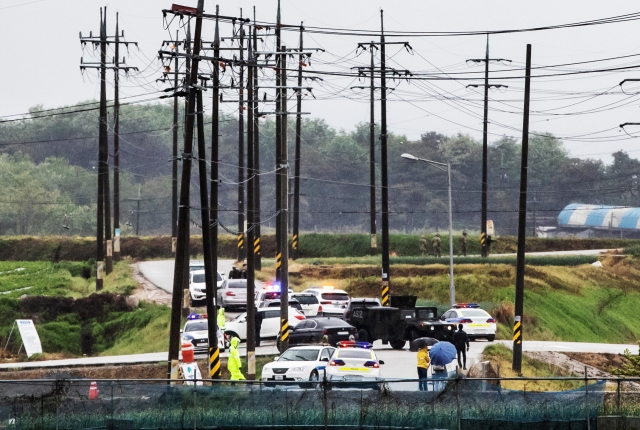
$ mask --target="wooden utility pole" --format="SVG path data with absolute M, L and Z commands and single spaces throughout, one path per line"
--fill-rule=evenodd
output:
M 521 375 L 522 357 L 522 337 L 524 288 L 525 260 L 526 220 L 527 198 L 528 156 L 528 144 L 530 100 L 531 60 L 531 45 L 527 44 L 524 104 L 522 138 L 521 165 L 520 190 L 519 203 L 518 232 L 517 260 L 516 265 L 515 308 L 513 335 L 513 357 L 512 370 Z
M 287 93 L 286 84 L 287 80 L 286 71 L 286 46 L 280 46 L 281 58 L 279 72 L 281 74 L 280 83 L 282 87 L 280 95 L 280 111 L 276 113 L 277 121 L 281 122 L 280 149 L 280 158 L 279 169 L 276 175 L 280 180 L 280 195 L 279 195 L 281 211 L 279 215 L 281 265 L 280 266 L 280 286 L 281 292 L 280 296 L 281 308 L 280 351 L 286 351 L 289 347 L 289 335 L 288 290 L 289 286 L 288 267 L 288 184 L 288 161 L 287 122 Z
M 176 251 L 177 229 L 178 207 L 178 120 L 179 111 L 178 106 L 178 97 L 174 96 L 173 99 L 173 103 L 172 156 L 172 207 L 171 212 L 172 216 L 171 221 L 172 225 L 171 229 L 172 239 L 172 252 L 174 255 Z M 176 55 L 174 62 L 174 91 L 178 90 L 179 57 Z M 179 52 L 179 44 L 178 40 L 180 32 L 176 31 L 176 37 L 174 45 L 176 54 Z
M 304 31 L 303 22 L 301 22 L 300 31 L 298 64 L 297 91 L 296 137 L 294 159 L 294 181 L 293 188 L 294 195 L 293 208 L 293 226 L 291 246 L 293 259 L 298 258 L 299 227 L 300 193 L 300 179 L 301 157 L 301 129 L 302 117 L 301 113 L 302 91 L 302 66 L 304 61 L 303 46 L 303 35 Z
M 260 205 L 260 176 L 256 175 L 254 179 L 254 226 L 255 224 L 253 244 L 255 263 L 255 270 L 261 270 L 261 231 L 260 224 L 261 220 Z M 253 126 L 254 132 L 254 167 L 256 172 L 260 171 L 259 123 L 258 110 L 258 74 L 256 68 L 253 75 L 253 93 L 250 97 L 255 101 L 255 109 Z M 254 27 L 253 38 L 253 47 L 254 57 L 257 50 L 257 32 Z M 254 8 L 254 24 L 256 20 L 255 7 Z
M 387 157 L 387 133 L 386 96 L 387 92 L 386 83 L 386 55 L 383 16 L 383 12 L 381 9 L 381 36 L 380 40 L 381 50 L 381 69 L 380 74 L 381 84 L 381 191 L 382 245 L 382 274 L 381 299 L 382 306 L 389 306 L 390 274 L 389 247 L 389 224 L 388 201 L 388 180 Z
M 186 247 L 188 243 L 189 229 L 190 183 L 193 152 L 193 128 L 195 117 L 196 89 L 190 84 L 187 88 L 187 110 L 185 122 L 184 145 L 184 150 L 182 168 L 180 198 L 180 205 L 178 209 L 178 231 L 173 282 L 172 307 L 170 326 L 168 361 L 168 374 L 170 378 L 177 378 L 177 361 L 179 357 L 180 339 L 180 325 L 183 283 L 186 259 Z M 191 74 L 189 82 L 197 82 L 199 55 L 201 38 L 202 18 L 204 0 L 198 0 L 192 64 L 190 70 L 186 71 Z M 208 336 L 217 336 L 215 331 Z M 211 319 L 215 322 L 215 314 Z M 217 340 L 214 345 L 217 349 Z
M 119 169 L 119 80 L 119 51 L 120 39 L 118 17 L 118 13 L 116 13 L 115 57 L 114 82 L 114 127 L 113 142 L 114 164 L 114 179 L 113 194 L 114 218 L 113 260 L 120 261 L 120 204 Z
M 247 174 L 248 178 L 247 187 L 247 244 L 246 248 L 247 254 L 247 298 L 255 298 L 255 263 L 253 242 L 255 238 L 254 228 L 255 224 L 254 214 L 255 204 L 255 179 L 257 171 L 254 167 L 254 118 L 256 114 L 257 101 L 254 96 L 253 77 L 257 70 L 256 65 L 256 59 L 253 53 L 251 40 L 252 32 L 255 32 L 255 25 L 249 26 L 248 59 L 247 96 L 248 117 L 247 126 Z M 261 335 L 255 331 L 255 300 L 247 299 L 247 380 L 255 380 L 255 352 L 256 336 Z
M 244 232 L 245 211 L 244 198 L 245 191 L 244 180 L 245 176 L 244 172 L 245 168 L 244 163 L 244 149 L 245 143 L 244 132 L 244 111 L 245 107 L 244 98 L 244 68 L 243 64 L 244 58 L 244 22 L 242 19 L 242 9 L 240 9 L 240 22 L 238 34 L 239 38 L 239 58 L 240 60 L 238 85 L 239 103 L 239 112 L 238 149 L 238 210 L 237 219 L 238 223 L 237 238 L 237 260 L 241 262 L 244 258 L 245 243 Z
M 511 62 L 511 60 L 501 59 L 502 58 L 492 59 L 489 58 L 489 35 L 487 35 L 485 58 L 481 59 L 474 59 L 466 60 L 476 63 L 484 63 L 485 69 L 484 84 L 476 84 L 468 85 L 468 87 L 478 87 L 482 86 L 484 90 L 484 104 L 483 111 L 484 115 L 483 124 L 483 139 L 482 162 L 482 174 L 481 185 L 482 189 L 481 198 L 481 233 L 480 237 L 481 251 L 481 255 L 486 258 L 489 254 L 491 241 L 487 236 L 487 214 L 488 208 L 487 204 L 488 182 L 488 92 L 491 87 L 498 88 L 506 87 L 508 86 L 497 84 L 489 84 L 489 63 L 493 61 L 498 62 L 504 61 Z
M 370 47 L 371 56 L 370 71 L 370 137 L 370 221 L 370 251 L 371 255 L 375 255 L 377 248 L 376 213 L 375 166 L 375 97 L 374 59 L 375 57 L 374 52 L 375 46 L 372 40 Z

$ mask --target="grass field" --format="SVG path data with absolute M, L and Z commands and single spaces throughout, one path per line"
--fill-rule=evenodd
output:
M 560 391 L 577 389 L 583 387 L 584 383 L 580 381 L 533 381 L 522 380 L 520 381 L 502 381 L 500 386 L 504 389 L 531 391 Z M 483 352 L 483 359 L 491 362 L 493 369 L 500 369 L 500 377 L 514 377 L 518 376 L 515 372 L 511 370 L 512 364 L 512 351 L 504 345 L 497 344 L 487 345 Z M 540 361 L 523 356 L 522 367 L 522 375 L 526 377 L 545 377 L 572 376 L 562 369 L 551 365 L 548 363 Z
M 640 337 L 640 323 L 636 310 L 640 300 L 640 261 L 630 257 L 622 258 L 606 257 L 601 268 L 586 264 L 573 266 L 551 265 L 536 266 L 528 264 L 526 268 L 523 332 L 525 339 L 618 343 L 635 343 Z M 515 292 L 515 267 L 507 264 L 460 264 L 455 267 L 454 279 L 457 302 L 477 302 L 499 320 L 497 338 L 510 339 L 514 316 L 513 303 Z M 331 285 L 345 290 L 355 297 L 379 297 L 380 289 L 379 266 L 353 265 L 316 266 L 299 264 L 299 259 L 293 267 L 297 276 L 291 276 L 292 287 L 296 292 L 313 285 Z M 447 265 L 441 264 L 423 266 L 395 265 L 391 272 L 391 295 L 409 294 L 418 296 L 419 303 L 437 306 L 442 312 L 449 308 L 449 278 Z

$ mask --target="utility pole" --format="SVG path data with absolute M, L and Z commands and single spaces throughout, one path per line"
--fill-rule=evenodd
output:
M 386 80 L 386 71 L 391 71 L 393 76 L 412 75 L 408 70 L 386 69 L 386 45 L 395 44 L 404 45 L 407 50 L 412 49 L 407 42 L 386 42 L 384 34 L 383 12 L 381 9 L 381 35 L 380 42 L 359 43 L 358 47 L 366 50 L 365 45 L 369 45 L 371 49 L 371 67 L 357 67 L 359 76 L 365 76 L 365 70 L 370 69 L 370 76 L 372 81 L 369 87 L 356 86 L 350 88 L 369 89 L 371 94 L 370 121 L 370 173 L 371 237 L 371 253 L 375 252 L 376 239 L 375 206 L 375 148 L 374 133 L 375 129 L 374 118 L 374 93 L 376 88 L 381 89 L 381 132 L 380 136 L 381 146 L 381 174 L 382 248 L 382 275 L 381 302 L 383 306 L 389 306 L 390 278 L 389 245 L 388 191 L 387 146 L 388 137 L 387 132 L 386 97 L 387 93 Z M 375 87 L 373 83 L 375 69 L 373 65 L 373 50 L 376 45 L 380 45 L 381 54 L 380 79 L 380 87 Z
M 376 215 L 376 202 L 375 179 L 375 93 L 374 64 L 374 52 L 375 46 L 372 40 L 370 47 L 371 56 L 370 73 L 370 147 L 370 251 L 371 255 L 375 255 L 377 248 Z
M 88 69 L 100 69 L 100 108 L 98 149 L 98 179 L 96 255 L 97 265 L 96 288 L 97 292 L 103 288 L 103 277 L 105 268 L 107 274 L 111 273 L 113 265 L 112 261 L 114 245 L 117 252 L 115 259 L 119 259 L 119 199 L 119 186 L 118 182 L 119 176 L 119 72 L 122 68 L 126 73 L 130 70 L 137 70 L 137 67 L 121 66 L 119 62 L 119 44 L 138 43 L 121 41 L 116 17 L 116 34 L 114 40 L 108 40 L 106 25 L 106 7 L 100 10 L 101 16 L 99 37 L 94 37 L 92 33 L 87 37 L 83 37 L 80 32 L 80 41 L 83 48 L 88 42 L 100 49 L 100 62 L 85 62 L 81 60 L 80 68 L 82 72 Z M 109 151 L 106 91 L 106 69 L 113 69 L 115 73 L 114 128 L 114 223 L 116 230 L 116 241 L 112 243 L 110 204 L 109 169 L 108 163 Z M 111 65 L 107 66 L 107 59 L 106 50 L 108 45 L 115 43 L 116 53 Z M 106 242 L 106 265 L 105 260 L 105 240 Z
M 220 85 L 219 68 L 219 61 L 213 61 L 212 102 L 212 127 L 211 164 L 210 176 L 211 185 L 209 207 L 209 222 L 211 226 L 211 258 L 212 273 L 217 277 L 218 265 L 218 219 L 219 153 L 219 89 Z M 208 319 L 209 347 L 209 377 L 219 379 L 221 375 L 221 369 L 217 337 L 217 307 L 214 307 Z M 216 5 L 216 11 L 214 41 L 214 58 L 220 58 L 219 10 L 220 6 Z M 217 282 L 214 282 L 211 289 L 211 296 L 207 290 L 207 303 L 217 298 Z M 200 34 L 197 28 L 196 33 L 196 40 L 200 40 Z M 200 48 L 198 41 L 196 45 Z
M 293 260 L 298 257 L 299 226 L 300 192 L 300 179 L 301 157 L 301 125 L 302 119 L 301 112 L 302 92 L 300 88 L 297 92 L 296 136 L 294 158 L 294 177 L 293 190 L 294 196 L 293 207 L 292 238 L 291 247 Z M 298 66 L 298 73 L 297 86 L 302 87 L 302 67 L 304 59 L 303 52 L 303 33 L 304 31 L 303 22 L 301 22 L 300 30 Z
M 256 114 L 257 100 L 254 95 L 253 77 L 257 70 L 256 65 L 256 59 L 253 54 L 251 37 L 255 30 L 255 24 L 249 26 L 248 54 L 248 62 L 247 93 L 248 97 L 247 146 L 247 174 L 248 178 L 247 187 L 247 244 L 246 248 L 247 254 L 247 298 L 255 298 L 255 261 L 253 244 L 255 237 L 254 229 L 255 225 L 254 213 L 255 207 L 255 179 L 257 171 L 254 167 L 254 118 Z M 247 380 L 255 380 L 255 351 L 256 337 L 261 333 L 256 333 L 255 326 L 256 309 L 254 300 L 250 299 L 247 302 Z
M 280 296 L 281 312 L 280 350 L 285 351 L 289 348 L 288 295 L 289 282 L 288 271 L 288 204 L 287 200 L 288 178 L 288 169 L 287 118 L 287 92 L 286 83 L 287 79 L 286 52 L 286 46 L 280 46 L 281 58 L 279 72 L 281 74 L 280 83 L 282 87 L 280 94 L 280 114 L 277 118 L 281 121 L 280 152 L 280 164 L 276 176 L 280 178 L 281 188 L 280 200 L 281 204 L 280 223 L 280 242 L 281 262 L 280 278 L 281 292 Z
M 261 231 L 260 224 L 261 220 L 260 205 L 260 176 L 256 174 L 253 180 L 254 202 L 254 226 L 255 224 L 253 243 L 248 245 L 253 247 L 255 262 L 255 270 L 261 270 Z M 250 96 L 255 104 L 255 109 L 252 127 L 253 127 L 253 148 L 254 168 L 256 172 L 260 171 L 259 127 L 258 104 L 258 74 L 256 68 L 253 74 L 253 92 Z M 253 53 L 257 61 L 257 32 L 254 26 L 253 39 Z M 254 24 L 256 21 L 255 5 L 253 10 L 254 20 Z
M 386 56 L 383 15 L 383 9 L 380 13 L 381 19 L 381 34 L 380 38 L 381 52 L 381 68 L 380 72 L 381 92 L 381 193 L 382 227 L 382 273 L 381 302 L 383 306 L 389 306 L 390 274 L 389 247 L 389 225 L 388 202 L 388 183 L 387 160 L 387 130 L 386 99 L 387 95 L 386 80 Z
M 99 131 L 98 144 L 98 178 L 97 201 L 96 240 L 96 292 L 103 289 L 104 264 L 105 210 L 105 183 L 104 179 L 108 172 L 108 138 L 106 92 L 106 52 L 107 46 L 106 23 L 106 7 L 100 9 L 100 31 L 98 37 L 94 37 L 91 31 L 89 37 L 83 37 L 80 32 L 80 42 L 83 47 L 88 43 L 92 43 L 94 47 L 100 48 L 100 63 L 85 63 L 82 59 L 80 67 L 81 72 L 87 69 L 92 68 L 99 69 L 100 77 Z
M 483 257 L 487 257 L 490 251 L 490 245 L 491 241 L 487 239 L 487 203 L 488 181 L 488 98 L 488 92 L 490 87 L 499 88 L 507 88 L 507 85 L 489 85 L 489 63 L 492 61 L 499 62 L 504 61 L 511 62 L 511 60 L 499 59 L 489 59 L 489 35 L 487 34 L 486 52 L 484 59 L 474 59 L 466 60 L 476 63 L 484 62 L 485 68 L 485 72 L 484 85 L 476 84 L 466 86 L 468 87 L 484 87 L 484 113 L 483 128 L 482 177 L 481 210 L 481 233 L 480 237 L 481 249 L 481 253 Z
M 119 46 L 124 43 L 127 48 L 130 43 L 137 46 L 137 42 L 122 41 L 120 37 L 124 38 L 124 30 L 120 34 L 119 26 L 118 13 L 116 13 L 115 51 L 114 63 L 114 129 L 113 140 L 114 166 L 113 170 L 114 180 L 113 190 L 114 224 L 113 253 L 113 258 L 116 262 L 120 260 L 120 194 L 119 173 L 120 167 L 119 148 L 120 118 L 119 87 L 119 73 L 122 68 L 127 74 L 129 69 L 138 70 L 137 68 L 121 67 Z M 124 65 L 125 61 L 123 56 L 122 62 Z
M 241 18 L 239 27 L 239 45 L 240 51 L 239 56 L 240 60 L 238 88 L 239 96 L 239 130 L 238 134 L 239 138 L 238 145 L 238 211 L 237 218 L 238 222 L 237 245 L 237 260 L 241 262 L 244 258 L 244 251 L 245 247 L 244 242 L 244 223 L 245 219 L 244 212 L 245 211 L 244 204 L 244 145 L 245 141 L 244 136 L 244 84 L 244 68 L 243 64 L 244 60 L 244 21 Z M 242 16 L 242 9 L 240 9 L 240 19 Z
M 516 272 L 515 301 L 515 312 L 513 334 L 513 357 L 512 370 L 521 375 L 522 357 L 522 337 L 523 311 L 524 289 L 525 261 L 526 219 L 527 199 L 528 153 L 530 92 L 531 69 L 531 45 L 527 44 L 526 65 L 525 86 L 523 118 L 521 167 L 519 206 L 518 229 L 518 238 Z
M 276 230 L 275 234 L 276 256 L 276 280 L 281 286 L 282 252 L 282 232 L 281 228 L 282 224 L 281 220 L 282 212 L 282 202 L 281 198 L 282 192 L 281 170 L 282 162 L 282 136 L 283 132 L 282 127 L 281 115 L 283 111 L 282 104 L 281 72 L 283 55 L 280 54 L 281 28 L 281 17 L 280 0 L 278 0 L 276 28 L 275 32 L 276 38 L 276 69 L 275 81 L 276 91 L 275 114 L 276 118 L 275 131 L 275 137 L 276 149 L 275 153 L 276 161 L 276 171 L 275 175 L 276 181 L 275 188 L 276 202 Z
M 172 252 L 174 255 L 176 251 L 177 231 L 178 205 L 178 118 L 179 113 L 178 104 L 178 97 L 174 97 L 173 104 L 174 102 L 173 108 L 172 163 L 172 216 L 171 220 L 172 226 L 171 230 L 172 238 Z M 177 92 L 178 85 L 179 57 L 176 55 L 174 62 L 174 88 Z M 178 43 L 179 33 L 176 29 L 176 37 L 174 45 L 176 54 L 179 52 L 179 41 Z
M 173 282 L 172 307 L 170 327 L 170 334 L 168 358 L 168 376 L 172 379 L 177 379 L 178 373 L 178 366 L 180 335 L 181 303 L 186 259 L 186 247 L 188 243 L 189 229 L 189 207 L 191 171 L 193 152 L 193 128 L 195 117 L 196 91 L 192 84 L 197 82 L 199 55 L 201 38 L 202 18 L 204 0 L 198 0 L 196 12 L 196 23 L 192 63 L 190 70 L 190 85 L 186 88 L 187 94 L 187 111 L 185 117 L 184 147 L 181 180 L 180 205 L 178 209 L 178 231 Z M 209 348 L 215 347 L 217 352 L 217 330 L 213 331 L 209 328 Z M 165 11 L 170 13 L 181 12 L 179 6 L 175 5 L 171 11 Z M 209 320 L 210 325 L 216 321 L 215 314 Z M 193 8 L 183 8 L 192 12 Z M 216 184 L 212 182 L 212 188 L 216 188 Z M 215 343 L 212 344 L 212 336 Z

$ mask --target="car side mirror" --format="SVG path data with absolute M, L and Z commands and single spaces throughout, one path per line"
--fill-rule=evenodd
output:
M 442 316 L 441 315 L 440 320 L 444 321 L 446 319 L 444 318 L 446 317 Z
M 182 334 L 183 333 L 183 329 L 180 329 L 180 333 Z
M 382 360 L 380 360 L 378 361 L 379 365 L 383 365 L 386 363 Z
M 323 357 L 319 360 L 322 362 L 329 362 L 329 358 L 327 357 Z
M 275 358 L 274 356 L 274 361 L 278 361 L 280 357 L 281 356 L 276 356 Z

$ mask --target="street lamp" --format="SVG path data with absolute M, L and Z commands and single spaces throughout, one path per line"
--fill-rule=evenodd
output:
M 452 225 L 452 208 L 451 185 L 451 174 L 450 163 L 442 163 L 417 157 L 407 153 L 401 154 L 401 157 L 409 160 L 425 162 L 432 165 L 441 170 L 444 170 L 442 166 L 446 166 L 446 169 L 448 177 L 448 194 L 449 216 L 449 243 L 450 277 L 450 303 L 453 307 L 455 303 L 455 292 L 453 266 L 453 248 Z

